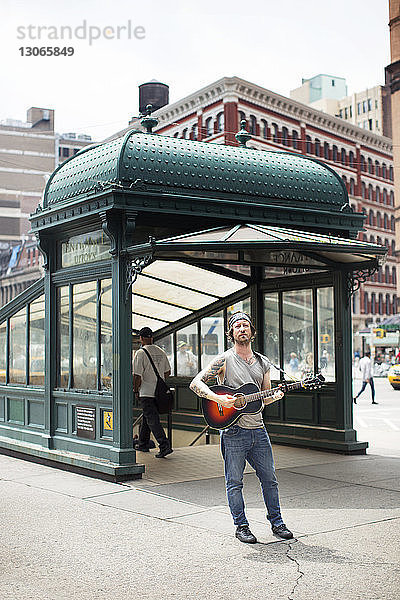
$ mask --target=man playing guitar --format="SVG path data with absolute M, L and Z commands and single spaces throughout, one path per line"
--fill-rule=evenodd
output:
M 278 489 L 271 444 L 263 422 L 261 409 L 255 414 L 242 414 L 235 424 L 220 431 L 221 439 L 221 449 L 225 466 L 225 478 L 228 502 L 236 529 L 235 536 L 243 543 L 256 543 L 257 539 L 250 530 L 246 516 L 242 491 L 243 487 L 243 476 L 246 460 L 254 469 L 260 481 L 268 518 L 274 534 L 285 539 L 291 539 L 293 535 L 283 522 L 280 507 Z M 256 384 L 261 391 L 271 389 L 270 372 L 270 363 L 265 356 L 253 353 L 251 343 L 255 335 L 255 329 L 248 314 L 244 312 L 237 312 L 230 316 L 227 335 L 233 343 L 233 347 L 217 357 L 192 380 L 190 387 L 198 396 L 217 403 L 223 412 L 223 407 L 231 409 L 237 401 L 233 395 L 214 393 L 208 385 L 218 382 L 235 389 L 247 383 Z M 279 389 L 265 404 L 271 403 L 283 397 L 283 392 Z

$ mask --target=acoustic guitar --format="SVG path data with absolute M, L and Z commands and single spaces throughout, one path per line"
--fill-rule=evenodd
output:
M 236 398 L 234 406 L 230 408 L 224 406 L 206 398 L 202 398 L 202 408 L 204 417 L 208 425 L 216 429 L 226 429 L 235 423 L 244 414 L 256 414 L 261 410 L 264 399 L 272 397 L 279 390 L 285 392 L 301 388 L 313 390 L 320 389 L 326 379 L 319 372 L 316 376 L 311 374 L 300 381 L 292 382 L 284 382 L 277 387 L 268 390 L 260 391 L 258 387 L 253 383 L 247 383 L 236 389 L 221 385 L 210 386 L 210 390 L 219 395 L 230 395 Z

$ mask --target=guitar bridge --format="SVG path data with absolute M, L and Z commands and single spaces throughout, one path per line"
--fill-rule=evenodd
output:
M 220 415 L 223 416 L 224 412 L 223 414 L 223 406 L 220 404 L 216 405 L 218 406 L 218 410 Z

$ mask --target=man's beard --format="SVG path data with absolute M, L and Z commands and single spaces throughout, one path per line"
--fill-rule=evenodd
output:
M 237 345 L 245 347 L 245 346 L 249 346 L 251 342 L 251 337 L 250 337 L 239 336 L 234 338 L 234 341 Z

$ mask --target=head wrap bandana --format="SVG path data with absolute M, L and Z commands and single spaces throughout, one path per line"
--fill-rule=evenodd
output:
M 242 312 L 238 312 L 233 314 L 230 318 L 228 325 L 230 330 L 234 323 L 240 320 L 245 320 L 250 324 L 253 329 L 255 329 L 253 324 L 250 318 L 246 313 Z

